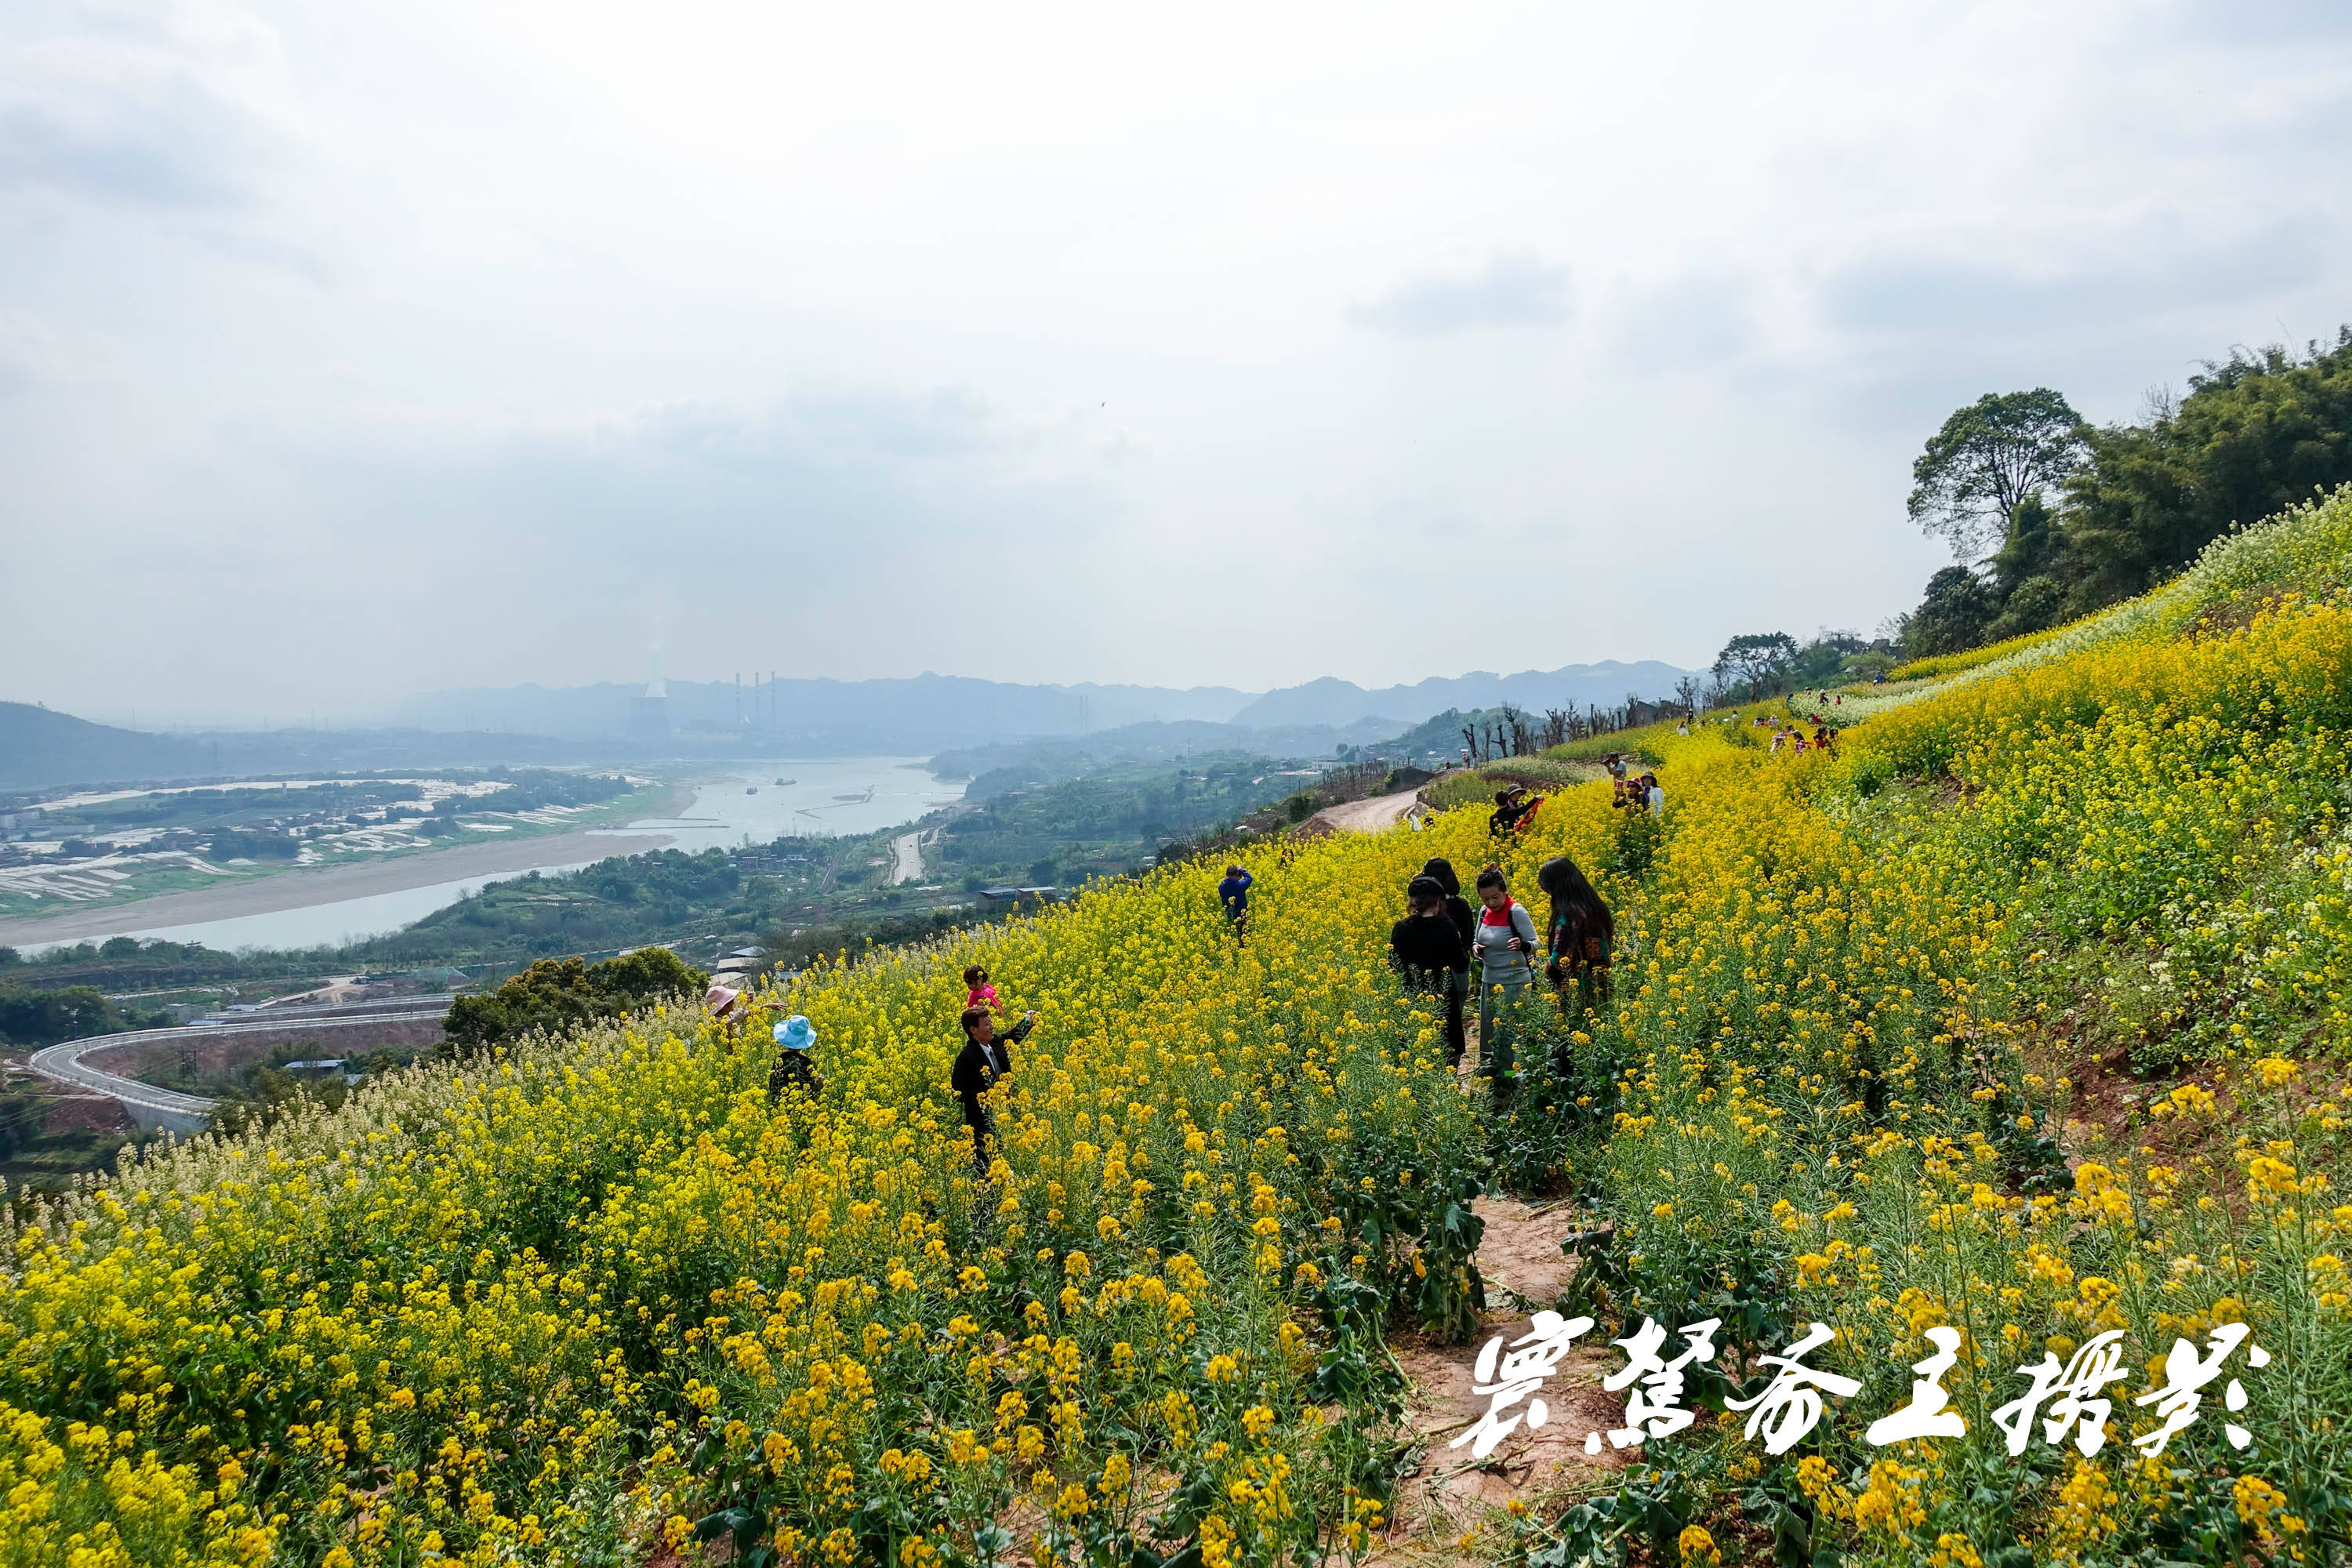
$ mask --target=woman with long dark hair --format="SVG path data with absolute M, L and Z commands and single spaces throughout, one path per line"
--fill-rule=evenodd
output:
M 1408 888 L 1408 916 L 1392 926 L 1390 963 L 1399 973 L 1406 991 L 1433 1002 L 1444 1016 L 1446 1066 L 1457 1069 L 1466 1048 L 1463 1006 L 1469 957 L 1452 921 L 1446 917 L 1443 887 L 1433 878 L 1415 877 Z
M 1550 900 L 1550 930 L 1547 979 L 1565 995 L 1568 982 L 1572 978 L 1578 985 L 1580 1012 L 1607 1005 L 1614 935 L 1613 916 L 1573 859 L 1564 856 L 1545 862 L 1538 872 L 1538 885 Z

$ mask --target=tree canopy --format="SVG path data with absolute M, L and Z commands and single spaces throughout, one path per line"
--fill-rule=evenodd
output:
M 1948 538 L 1960 557 L 1981 556 L 2009 541 L 2019 508 L 2064 481 L 2080 468 L 2089 450 L 2084 421 L 2060 394 L 2045 387 L 1985 396 L 1951 415 L 1913 464 L 1915 485 L 1907 502 L 1910 518 L 1929 532 Z
M 455 999 L 444 1025 L 446 1051 L 458 1056 L 470 1055 L 540 1029 L 560 1034 L 604 1018 L 618 1016 L 674 995 L 698 996 L 709 984 L 709 975 L 688 965 L 667 948 L 649 947 L 592 965 L 578 957 L 541 960 L 487 994 L 462 995 Z
M 2134 595 L 2187 565 L 2205 545 L 2236 524 L 2251 523 L 2352 478 L 2352 328 L 2346 328 L 2327 351 L 2314 343 L 2300 360 L 2277 344 L 2207 365 L 2178 404 L 2159 400 L 2145 425 L 2111 426 L 2093 437 L 2094 462 L 2065 488 L 2063 575 L 2076 586 L 2077 613 Z
M 1952 539 L 1967 567 L 1937 573 L 1920 606 L 1906 621 L 1904 641 L 1911 654 L 1953 651 L 2057 626 L 2141 593 L 2187 566 L 2212 539 L 2352 479 L 2352 328 L 2344 328 L 2331 345 L 2311 342 L 2300 357 L 2282 345 L 2235 352 L 2190 378 L 2186 395 L 2155 395 L 2141 422 L 2084 428 L 2059 395 L 2047 389 L 1986 397 L 1951 415 L 1915 464 L 1910 517 L 1929 531 Z
M 1752 695 L 1770 689 L 1797 656 L 1799 647 L 1793 637 L 1783 631 L 1768 634 L 1746 634 L 1731 637 L 1718 655 L 1713 670 L 1718 679 L 1726 684 L 1743 684 Z

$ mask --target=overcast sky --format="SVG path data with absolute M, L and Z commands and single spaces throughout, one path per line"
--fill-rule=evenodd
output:
M 425 0 L 14 0 L 0 10 L 0 696 L 110 718 L 360 712 L 439 686 L 784 672 L 1276 686 L 1333 673 L 1368 684 L 1616 658 L 1704 664 L 1733 632 L 1874 626 L 1948 557 L 1905 521 L 1909 460 L 1946 412 L 1983 392 L 2049 384 L 2105 421 L 2236 345 L 2331 336 L 2352 310 L 2352 6 L 2335 0 L 2153 4 L 943 6 Z

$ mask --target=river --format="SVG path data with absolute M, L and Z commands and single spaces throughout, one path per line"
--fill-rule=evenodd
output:
M 921 765 L 927 759 L 895 756 L 772 760 L 739 765 L 684 780 L 695 789 L 691 803 L 675 818 L 648 818 L 595 832 L 594 838 L 612 852 L 628 854 L 632 838 L 650 848 L 675 847 L 690 852 L 767 843 L 781 836 L 856 835 L 898 826 L 961 798 L 961 786 L 938 783 Z M 79 931 L 68 940 L 16 943 L 27 954 L 81 942 L 100 942 L 114 935 L 196 942 L 226 952 L 247 948 L 297 949 L 338 944 L 400 929 L 491 883 L 537 869 L 548 876 L 580 869 L 580 835 L 565 835 L 516 844 L 518 851 L 535 842 L 546 844 L 546 864 L 508 866 L 490 873 L 217 918 L 160 922 L 154 904 L 187 909 L 188 894 L 169 894 L 121 905 L 103 931 Z M 286 873 L 237 886 L 249 898 L 264 889 L 299 893 L 302 873 Z M 429 854 L 386 864 L 406 870 L 432 865 Z
M 783 836 L 851 836 L 898 826 L 961 798 L 961 785 L 942 785 L 923 769 L 922 758 L 861 757 L 772 761 L 740 766 L 698 781 L 693 803 L 677 817 L 632 822 L 622 833 L 665 836 L 674 847 L 689 851 L 766 843 Z

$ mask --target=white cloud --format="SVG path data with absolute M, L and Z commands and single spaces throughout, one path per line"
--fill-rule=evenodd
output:
M 257 709 L 361 707 L 414 686 L 636 677 L 657 621 L 671 675 L 740 668 L 1268 685 L 1331 672 L 1375 686 L 1447 669 L 1651 656 L 1699 663 L 1735 628 L 1876 624 L 1941 562 L 1902 515 L 1909 458 L 1949 407 L 1988 390 L 2050 384 L 2101 419 L 2234 343 L 2325 335 L 2352 314 L 2352 33 L 2340 5 L 2153 4 L 1492 8 L 891 9 L 432 0 L 373 8 L 320 0 L 26 1 L 0 16 L 1 659 L 16 695 L 121 712 L 269 691 Z
M 1496 255 L 1475 272 L 1465 274 L 1424 274 L 1402 281 L 1375 300 L 1350 310 L 1350 318 L 1360 325 L 1412 335 L 1438 334 L 1479 328 L 1548 325 L 1566 321 L 1571 310 L 1569 268 L 1528 256 Z

